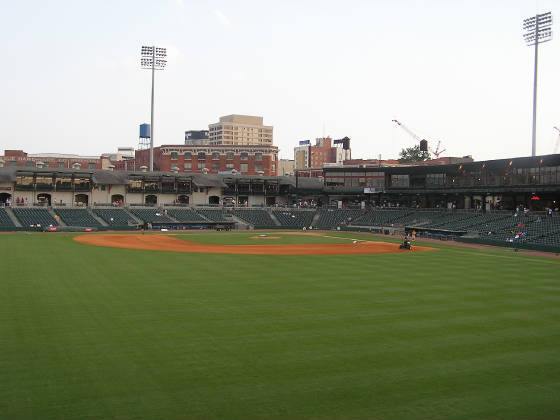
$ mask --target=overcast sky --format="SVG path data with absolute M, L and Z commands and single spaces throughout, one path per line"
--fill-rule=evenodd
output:
M 297 1 L 239 0 L 146 0 L 44 1 L 30 0 L 3 2 L 0 30 L 2 45 L 0 104 L 1 126 L 0 149 L 22 149 L 29 153 L 69 153 L 92 155 L 115 151 L 120 146 L 138 146 L 139 124 L 150 121 L 151 72 L 139 68 L 141 45 L 168 47 L 168 69 L 156 73 L 154 144 L 184 144 L 184 130 L 205 129 L 225 114 L 263 115 L 265 124 L 274 126 L 274 139 L 282 158 L 293 158 L 293 148 L 300 140 L 328 136 L 335 138 L 351 137 L 353 158 L 397 158 L 401 148 L 415 146 L 415 140 L 391 121 L 396 118 L 435 148 L 439 140 L 446 156 L 472 155 L 477 160 L 531 155 L 532 100 L 534 48 L 524 45 L 522 20 L 534 14 L 551 11 L 557 22 L 560 18 L 559 0 L 440 0 L 336 0 Z M 560 27 L 553 25 L 554 39 L 539 46 L 538 154 L 552 153 L 559 134 L 552 129 L 560 124 Z

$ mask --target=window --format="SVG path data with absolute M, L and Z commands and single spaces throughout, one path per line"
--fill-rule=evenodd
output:
M 255 164 L 255 171 L 262 171 L 262 164 Z
M 240 154 L 241 161 L 242 160 L 248 160 L 248 153 L 244 152 Z
M 244 173 L 247 172 L 248 172 L 248 164 L 246 163 L 241 163 L 240 166 L 240 171 Z
M 191 170 L 192 168 L 192 163 L 190 162 L 186 163 L 184 163 L 184 169 L 187 170 Z
M 192 153 L 190 152 L 185 152 L 184 155 L 184 159 L 187 160 L 191 160 L 192 158 Z
M 396 187 L 409 187 L 409 175 L 391 175 L 391 186 Z
M 65 166 L 64 162 L 57 162 L 56 165 L 57 163 L 57 168 L 64 168 Z
M 206 155 L 205 152 L 199 152 L 197 156 L 198 160 L 204 160 L 206 159 Z
M 205 163 L 203 162 L 198 162 L 198 170 L 202 170 L 205 166 Z
M 426 177 L 426 185 L 444 185 L 444 182 L 445 176 L 442 172 L 442 174 L 427 174 Z
M 178 153 L 176 152 L 171 152 L 170 156 L 171 155 L 170 159 L 171 157 L 171 160 L 177 160 L 178 158 Z
M 262 153 L 255 153 L 255 160 L 258 161 L 262 161 Z
M 212 170 L 215 171 L 219 171 L 219 163 L 213 163 L 212 166 Z
M 226 165 L 226 169 L 229 170 L 234 169 L 234 164 L 232 163 L 227 163 Z
M 131 179 L 129 182 L 129 186 L 128 187 L 129 191 L 141 191 L 142 189 L 142 181 L 140 180 Z
M 229 160 L 233 160 L 234 158 L 234 153 L 232 152 L 227 152 L 226 155 L 226 159 Z
M 220 153 L 216 152 L 212 153 L 212 159 L 215 160 L 219 160 L 220 158 Z
M 33 161 L 26 161 L 26 162 L 25 166 L 28 167 L 32 167 L 33 165 Z
M 92 162 L 89 162 L 88 164 L 88 168 L 91 169 L 96 169 L 96 163 Z

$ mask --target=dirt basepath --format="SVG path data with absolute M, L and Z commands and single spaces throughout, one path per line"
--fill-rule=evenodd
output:
M 401 252 L 410 253 L 411 251 L 399 250 L 399 245 L 385 242 L 362 241 L 358 243 L 326 244 L 277 244 L 263 243 L 252 245 L 226 245 L 204 244 L 189 242 L 166 235 L 150 234 L 146 235 L 130 234 L 103 234 L 89 235 L 77 235 L 74 240 L 81 243 L 91 245 L 117 248 L 195 253 L 236 254 L 265 255 L 331 255 L 364 254 L 396 253 Z M 435 248 L 415 246 L 412 252 L 428 251 Z

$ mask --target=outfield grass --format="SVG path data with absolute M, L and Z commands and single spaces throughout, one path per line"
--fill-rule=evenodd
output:
M 472 419 L 548 419 L 560 417 L 560 261 L 501 250 L 482 250 L 444 246 L 433 252 L 346 256 L 275 256 L 208 255 L 101 248 L 72 242 L 70 234 L 0 234 L 0 419 L 184 419 L 188 418 L 267 419 L 295 418 Z M 240 236 L 203 234 L 197 241 L 239 241 Z

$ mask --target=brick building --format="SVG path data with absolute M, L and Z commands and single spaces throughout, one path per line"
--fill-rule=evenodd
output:
M 29 154 L 21 150 L 5 150 L 4 156 L 0 156 L 0 166 L 34 167 L 57 168 L 61 169 L 64 168 L 98 169 L 105 169 L 110 163 L 109 159 L 98 156 L 82 156 L 70 154 L 47 153 L 39 154 Z
M 333 141 L 329 136 L 324 138 L 317 138 L 314 147 L 309 140 L 300 141 L 299 146 L 294 148 L 295 169 L 302 169 L 321 168 L 328 163 L 339 164 L 351 158 L 350 139 L 346 137 L 342 139 Z
M 278 150 L 277 146 L 243 145 L 164 145 L 154 148 L 154 170 L 165 171 L 172 171 L 194 173 L 221 173 L 234 171 L 246 175 L 259 175 L 276 176 L 278 169 Z M 136 154 L 136 168 L 149 165 L 149 150 L 138 150 Z

